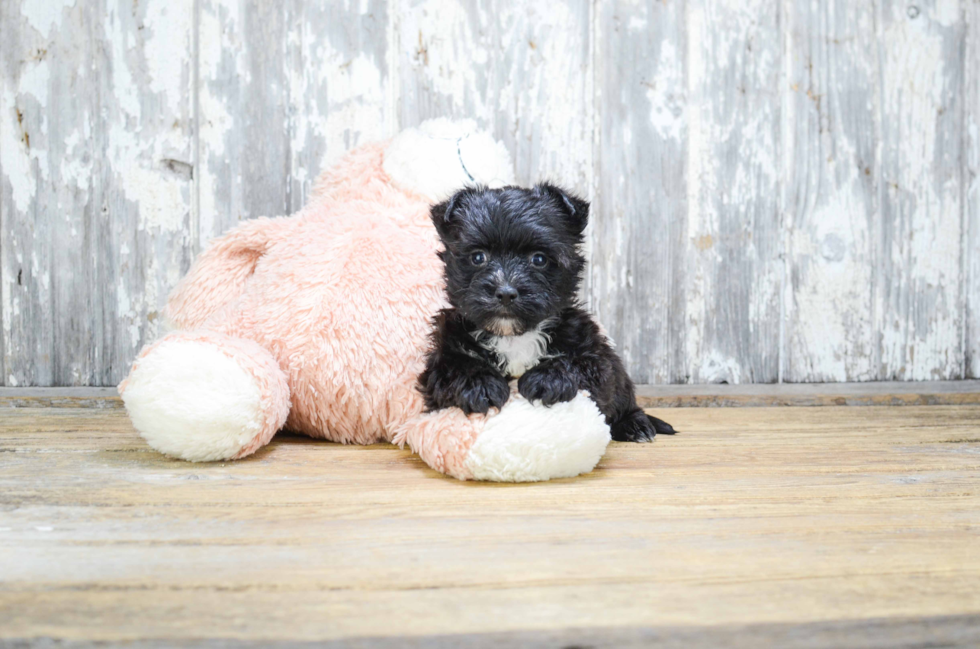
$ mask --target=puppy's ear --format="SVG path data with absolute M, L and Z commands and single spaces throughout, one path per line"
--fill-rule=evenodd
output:
M 559 201 L 568 219 L 568 223 L 576 234 L 582 234 L 588 223 L 590 203 L 570 192 L 550 183 L 541 183 L 534 188 L 540 193 L 551 196 Z
M 457 229 L 458 221 L 456 217 L 455 210 L 459 207 L 463 197 L 473 192 L 473 188 L 465 188 L 455 193 L 447 200 L 432 206 L 430 213 L 431 218 L 439 236 L 444 242 L 452 240 Z

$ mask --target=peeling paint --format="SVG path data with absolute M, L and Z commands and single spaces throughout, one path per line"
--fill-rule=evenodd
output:
M 0 46 L 0 72 L 3 88 L 0 110 L 0 184 L 4 227 L 0 265 L 4 382 L 10 385 L 111 385 L 120 379 L 134 354 L 156 331 L 145 315 L 156 310 L 187 262 L 185 225 L 191 186 L 161 165 L 161 159 L 189 159 L 189 85 L 192 0 L 183 0 L 163 7 L 110 6 L 105 2 L 23 2 L 18 10 L 12 3 L 0 3 L 5 37 Z M 11 119 L 19 128 L 8 129 Z
M 798 55 L 786 63 L 787 89 L 784 93 L 786 157 L 784 163 L 787 273 L 784 297 L 785 324 L 784 378 L 792 382 L 870 380 L 876 377 L 875 352 L 878 337 L 874 329 L 875 244 L 873 225 L 878 217 L 878 199 L 872 171 L 875 162 L 875 133 L 878 127 L 878 106 L 873 5 L 834 0 L 818 3 L 791 3 L 789 44 Z
M 963 181 L 966 185 L 964 211 L 963 272 L 962 281 L 966 291 L 961 338 L 965 356 L 964 378 L 980 378 L 980 3 L 967 3 L 965 60 L 966 84 L 963 95 L 964 107 L 964 130 L 968 135 L 965 144 Z
M 134 165 L 124 170 L 122 176 L 122 187 L 126 197 L 136 203 L 135 208 L 139 215 L 139 229 L 144 230 L 153 229 L 177 233 L 181 232 L 185 225 L 185 217 L 187 210 L 187 199 L 184 193 L 185 184 L 177 180 L 165 179 L 158 171 L 145 169 Z
M 778 84 L 782 58 L 778 17 L 765 2 L 706 1 L 689 4 L 687 11 L 687 135 L 686 194 L 687 242 L 695 242 L 710 234 L 716 242 L 704 255 L 690 250 L 683 296 L 689 327 L 684 334 L 688 378 L 695 382 L 718 380 L 718 368 L 729 368 L 730 381 L 769 382 L 778 378 L 781 277 L 779 245 L 780 112 L 773 93 Z
M 588 196 L 592 177 L 592 140 L 591 123 L 592 97 L 588 94 L 591 64 L 589 57 L 589 3 L 582 0 L 548 3 L 530 1 L 502 2 L 486 8 L 474 2 L 446 3 L 433 0 L 419 3 L 399 2 L 398 29 L 402 50 L 399 63 L 400 126 L 412 126 L 430 117 L 445 115 L 473 118 L 506 144 L 514 157 L 517 178 L 526 183 L 549 179 L 565 184 Z
M 339 3 L 250 3 L 238 0 L 131 3 L 13 0 L 0 4 L 5 39 L 0 45 L 0 192 L 4 231 L 0 239 L 0 375 L 5 385 L 111 384 L 120 379 L 138 348 L 163 330 L 159 310 L 196 250 L 243 219 L 292 211 L 303 205 L 318 172 L 352 148 L 436 116 L 472 117 L 507 144 L 522 183 L 549 179 L 566 184 L 594 202 L 587 249 L 592 261 L 585 296 L 618 342 L 630 370 L 638 381 L 715 382 L 935 379 L 980 376 L 980 81 L 980 7 L 956 0 L 871 4 L 837 0 L 698 0 L 669 2 L 358 0 Z
M 964 357 L 960 344 L 963 301 L 960 294 L 961 246 L 961 185 L 959 148 L 962 131 L 954 105 L 959 100 L 960 68 L 958 64 L 963 32 L 961 20 L 952 18 L 950 2 L 941 2 L 912 21 L 903 11 L 885 12 L 882 31 L 882 126 L 883 132 L 882 165 L 884 234 L 876 309 L 880 315 L 881 377 L 888 379 L 934 380 L 962 377 Z
M 57 28 L 61 26 L 64 9 L 76 6 L 77 0 L 21 0 L 21 14 L 26 18 L 29 25 L 43 36 L 47 37 L 53 28 Z
M 674 43 L 668 40 L 661 46 L 656 77 L 648 84 L 647 97 L 651 105 L 650 124 L 665 138 L 678 138 L 682 135 L 685 125 L 684 114 L 686 102 L 684 95 L 676 94 L 677 89 L 683 88 L 683 68 Z

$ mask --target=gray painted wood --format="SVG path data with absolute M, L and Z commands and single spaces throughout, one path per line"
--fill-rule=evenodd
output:
M 192 0 L 162 3 L 48 1 L 28 3 L 0 0 L 2 105 L 0 109 L 0 210 L 2 214 L 2 241 L 3 383 L 7 385 L 109 385 L 123 375 L 139 346 L 156 336 L 159 310 L 170 287 L 190 264 L 189 231 L 192 188 L 190 176 L 192 119 L 191 84 Z
M 199 27 L 199 150 L 200 164 L 199 195 L 200 207 L 198 245 L 202 246 L 211 238 L 226 231 L 243 219 L 287 214 L 290 206 L 287 183 L 291 159 L 289 148 L 289 89 L 286 71 L 286 12 L 276 3 L 255 3 L 242 0 L 203 0 L 200 6 Z
M 304 203 L 318 171 L 349 149 L 436 116 L 472 117 L 510 147 L 521 183 L 552 179 L 594 200 L 585 296 L 615 340 L 639 382 L 795 382 L 980 377 L 980 8 L 967 0 L 847 2 L 843 0 L 646 0 L 453 1 L 413 0 L 257 3 L 246 0 L 92 0 L 0 0 L 0 381 L 4 385 L 112 385 L 123 377 L 136 350 L 159 333 L 159 312 L 167 294 L 205 242 L 246 218 L 294 212 Z
M 782 164 L 784 179 L 783 227 L 787 256 L 783 377 L 788 382 L 865 381 L 877 378 L 874 314 L 876 251 L 876 224 L 879 218 L 877 144 L 880 131 L 875 9 L 871 3 L 831 0 L 815 3 L 805 0 L 785 2 L 788 82 L 782 87 L 785 135 Z
M 412 126 L 432 117 L 472 118 L 506 144 L 514 159 L 517 179 L 524 184 L 548 179 L 560 182 L 586 196 L 591 196 L 593 115 L 590 2 L 583 0 L 559 0 L 552 2 L 495 0 L 488 3 L 471 0 L 456 2 L 400 0 L 397 4 L 397 35 L 399 46 L 398 114 L 401 127 Z
M 782 268 L 780 260 L 779 167 L 781 140 L 779 89 L 782 58 L 780 11 L 766 0 L 692 0 L 687 4 L 688 86 L 687 194 L 688 198 L 686 277 L 687 341 L 684 349 L 691 382 L 775 382 L 778 378 Z
M 964 63 L 964 134 L 966 138 L 964 159 L 965 219 L 966 235 L 964 239 L 963 264 L 967 292 L 964 316 L 963 337 L 965 352 L 965 377 L 975 379 L 980 378 L 980 3 L 970 1 L 966 6 L 967 31 L 966 38 L 966 57 Z
M 387 4 L 382 0 L 360 3 L 317 3 L 295 0 L 283 3 L 256 3 L 245 0 L 202 0 L 199 22 L 200 198 L 199 246 L 244 219 L 293 213 L 302 207 L 322 166 L 360 143 L 379 139 L 394 130 L 387 112 Z
M 287 37 L 288 50 L 290 166 L 289 173 L 289 212 L 297 211 L 305 204 L 321 167 L 336 160 L 353 147 L 391 135 L 397 130 L 388 97 L 392 83 L 388 69 L 388 8 L 385 0 L 340 3 L 334 2 L 319 3 L 306 0 L 292 0 L 289 5 L 290 21 Z
M 634 379 L 647 382 L 686 382 L 691 374 L 686 359 L 687 310 L 688 200 L 686 187 L 687 95 L 685 13 L 682 3 L 664 3 L 657 0 L 637 1 L 598 3 L 597 84 L 597 191 L 592 214 L 592 261 L 590 273 L 590 295 L 592 308 L 607 328 Z
M 890 0 L 880 3 L 877 40 L 881 70 L 881 127 L 879 197 L 881 204 L 878 263 L 876 269 L 876 330 L 879 334 L 880 359 L 877 378 L 884 380 L 916 380 L 962 378 L 965 357 L 961 346 L 965 283 L 961 279 L 962 249 L 962 167 L 961 163 L 964 26 L 961 3 L 939 0 L 910 3 Z

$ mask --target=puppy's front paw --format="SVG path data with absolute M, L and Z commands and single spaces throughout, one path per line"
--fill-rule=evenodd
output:
M 578 392 L 578 383 L 568 368 L 556 363 L 547 363 L 536 367 L 523 375 L 518 382 L 518 392 L 530 401 L 540 400 L 544 406 L 550 406 L 560 402 L 572 401 Z
M 453 407 L 461 408 L 466 414 L 477 413 L 484 414 L 492 407 L 501 408 L 510 396 L 510 390 L 505 378 L 488 370 L 470 368 L 436 367 L 424 374 L 421 387 L 428 410 L 438 410 Z
M 483 414 L 487 413 L 490 407 L 501 408 L 506 402 L 510 395 L 510 388 L 504 378 L 488 373 L 472 376 L 460 386 L 456 405 L 463 410 L 466 414 L 477 413 Z

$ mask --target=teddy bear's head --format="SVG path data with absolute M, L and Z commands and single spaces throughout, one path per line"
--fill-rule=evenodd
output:
M 434 203 L 442 202 L 461 187 L 483 185 L 493 188 L 515 184 L 512 161 L 506 147 L 486 132 L 479 130 L 473 120 L 454 120 L 440 118 L 425 121 L 418 127 L 404 130 L 392 140 L 385 151 L 383 167 L 393 184 L 400 189 L 415 192 L 424 196 Z

